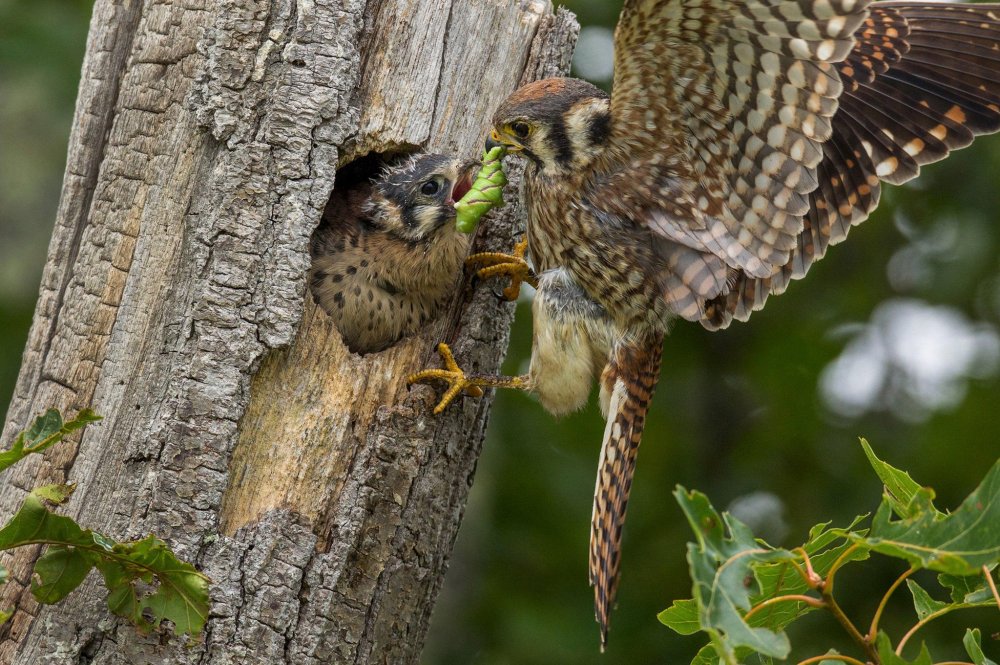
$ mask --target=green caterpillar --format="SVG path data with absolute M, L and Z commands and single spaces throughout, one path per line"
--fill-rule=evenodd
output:
M 502 159 L 505 154 L 505 149 L 501 146 L 497 146 L 485 153 L 482 166 L 475 179 L 470 190 L 455 204 L 456 212 L 456 229 L 463 233 L 472 233 L 475 229 L 479 220 L 492 208 L 503 206 L 502 190 L 507 183 L 507 179 L 502 166 Z

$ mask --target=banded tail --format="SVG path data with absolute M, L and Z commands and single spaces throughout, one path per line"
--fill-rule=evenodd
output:
M 609 398 L 607 417 L 596 482 L 591 529 L 589 567 L 590 585 L 594 587 L 595 618 L 600 627 L 602 653 L 606 645 L 610 615 L 617 589 L 620 566 L 621 537 L 637 454 L 645 423 L 645 418 L 659 375 L 662 351 L 663 335 L 657 334 L 636 343 L 621 343 L 613 349 L 601 378 L 603 391 Z

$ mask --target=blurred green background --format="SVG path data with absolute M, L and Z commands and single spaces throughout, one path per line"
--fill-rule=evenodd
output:
M 689 530 L 670 493 L 677 484 L 705 491 L 719 508 L 730 507 L 774 544 L 797 545 L 812 524 L 829 519 L 840 525 L 878 505 L 880 485 L 868 468 L 856 439 L 864 435 L 883 458 L 937 489 L 941 507 L 956 506 L 998 457 L 997 422 L 1000 417 L 1000 336 L 1000 139 L 992 137 L 929 169 L 914 184 L 886 190 L 878 213 L 809 273 L 745 324 L 714 334 L 681 322 L 666 342 L 663 374 L 644 439 L 624 537 L 623 576 L 607 654 L 600 656 L 586 566 L 591 497 L 603 424 L 595 405 L 569 418 L 554 421 L 531 397 L 505 392 L 498 396 L 487 442 L 423 660 L 427 664 L 686 663 L 703 641 L 676 635 L 656 622 L 655 613 L 691 592 L 684 556 Z M 0 404 L 7 405 L 16 376 L 56 209 L 91 3 L 87 0 L 0 0 Z M 610 38 L 620 3 L 603 0 L 568 1 L 584 27 L 575 67 L 578 74 L 605 86 L 610 76 Z M 881 593 L 902 569 L 898 563 L 878 560 L 846 571 L 839 585 L 847 613 L 866 625 Z M 996 612 L 957 614 L 924 634 L 939 660 L 964 660 L 961 627 L 971 622 L 985 628 L 987 653 L 998 658 Z M 853 653 L 831 619 L 816 612 L 790 634 L 799 660 L 834 646 Z M 522 302 L 506 370 L 524 371 L 530 351 L 530 305 Z M 914 622 L 905 591 L 894 600 L 885 624 L 891 631 Z

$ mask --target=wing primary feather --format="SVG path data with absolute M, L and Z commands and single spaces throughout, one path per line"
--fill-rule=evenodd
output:
M 786 265 L 769 277 L 743 273 L 722 303 L 711 309 L 715 319 L 701 322 L 712 330 L 731 318 L 742 320 L 761 307 L 769 294 L 781 293 L 792 279 L 801 278 L 813 263 L 823 257 L 829 247 L 843 240 L 852 226 L 865 220 L 878 203 L 882 180 L 897 185 L 918 176 L 921 165 L 945 158 L 951 151 L 967 146 L 975 135 L 1000 131 L 1000 5 L 914 2 L 879 2 L 870 6 L 868 16 L 854 34 L 856 44 L 845 60 L 836 65 L 845 88 L 832 121 L 832 135 L 823 146 L 823 158 L 815 170 L 817 186 L 810 194 L 810 207 Z

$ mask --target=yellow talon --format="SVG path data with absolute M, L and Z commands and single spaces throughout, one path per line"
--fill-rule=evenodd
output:
M 442 358 L 445 369 L 429 369 L 410 375 L 407 379 L 407 383 L 411 384 L 419 382 L 424 383 L 433 380 L 440 380 L 448 383 L 449 387 L 433 411 L 435 415 L 439 414 L 464 390 L 468 396 L 481 397 L 484 393 L 479 386 L 466 378 L 465 374 L 457 364 L 449 346 L 443 342 L 438 345 L 438 351 Z
M 511 254 L 492 252 L 479 253 L 472 255 L 466 259 L 466 265 L 481 264 L 485 266 L 477 271 L 477 275 L 481 280 L 504 274 L 511 279 L 510 285 L 503 290 L 504 298 L 509 301 L 517 300 L 522 283 L 527 283 L 537 288 L 537 281 L 530 266 L 524 258 L 529 243 L 526 238 L 516 244 Z
M 438 345 L 438 350 L 444 365 L 444 369 L 427 369 L 411 375 L 407 379 L 408 384 L 438 380 L 448 383 L 449 387 L 433 411 L 435 415 L 440 414 L 463 391 L 468 395 L 474 397 L 483 397 L 483 391 L 481 386 L 510 388 L 530 390 L 527 376 L 513 377 L 482 375 L 468 377 L 458 365 L 448 345 L 443 342 Z

